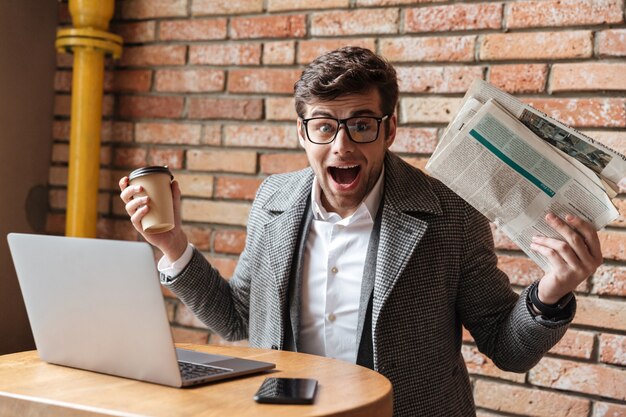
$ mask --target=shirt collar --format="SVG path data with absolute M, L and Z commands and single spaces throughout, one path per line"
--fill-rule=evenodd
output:
M 361 212 L 364 210 L 369 216 L 372 221 L 375 217 L 382 199 L 384 179 L 384 165 L 383 165 L 379 178 L 370 192 L 354 213 L 345 219 L 348 219 Z M 321 195 L 322 191 L 316 176 L 313 178 L 311 197 L 314 220 L 330 221 L 334 216 L 336 220 L 341 220 L 341 217 L 336 213 L 329 213 L 323 206 L 321 202 Z

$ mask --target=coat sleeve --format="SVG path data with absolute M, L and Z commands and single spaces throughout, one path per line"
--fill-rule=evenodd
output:
M 550 348 L 556 344 L 566 332 L 575 312 L 575 299 L 572 304 L 571 317 L 558 321 L 552 321 L 541 316 L 536 316 L 530 311 L 527 301 L 528 288 L 524 289 L 519 297 L 512 289 L 506 274 L 497 268 L 497 258 L 494 250 L 493 239 L 487 219 L 468 205 L 464 221 L 464 251 L 457 303 L 462 322 L 475 339 L 478 349 L 493 360 L 496 365 L 503 370 L 515 372 L 525 372 L 534 366 Z
M 194 253 L 190 262 L 180 275 L 170 282 L 162 282 L 169 289 L 211 330 L 227 340 L 234 341 L 248 338 L 249 311 L 251 282 L 254 269 L 250 263 L 250 259 L 255 259 L 254 251 L 263 247 L 256 241 L 260 239 L 258 211 L 262 205 L 262 193 L 267 180 L 260 186 L 252 206 L 247 228 L 246 246 L 239 258 L 233 277 L 227 281 L 204 257 L 198 250 L 194 249 Z

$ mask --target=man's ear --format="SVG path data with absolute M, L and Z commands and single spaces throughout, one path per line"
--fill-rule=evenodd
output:
M 304 127 L 302 121 L 302 120 L 299 116 L 297 119 L 297 132 L 300 145 L 304 148 L 305 146 L 306 140 L 304 136 Z
M 393 114 L 392 114 L 388 120 L 388 131 L 385 140 L 385 149 L 389 149 L 393 143 L 394 143 L 397 131 L 397 118 L 395 113 Z

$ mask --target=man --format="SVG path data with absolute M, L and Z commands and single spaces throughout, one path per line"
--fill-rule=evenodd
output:
M 533 248 L 549 259 L 553 270 L 518 296 L 513 292 L 505 274 L 498 269 L 488 220 L 439 182 L 427 176 L 388 151 L 396 136 L 398 87 L 394 68 L 367 49 L 347 47 L 323 55 L 307 66 L 295 87 L 298 137 L 310 163 L 310 169 L 268 177 L 257 192 L 249 218 L 246 246 L 231 280 L 226 282 L 201 254 L 188 244 L 180 223 L 180 191 L 175 181 L 172 186 L 175 199 L 176 228 L 167 233 L 143 236 L 165 254 L 159 265 L 163 284 L 173 291 L 208 327 L 230 341 L 248 338 L 251 346 L 300 351 L 333 357 L 370 367 L 390 378 L 394 392 L 394 415 L 457 416 L 475 415 L 470 382 L 461 352 L 461 324 L 471 332 L 479 349 L 504 370 L 526 372 L 562 337 L 576 310 L 571 292 L 602 263 L 599 239 L 590 224 L 573 216 L 563 220 L 549 214 L 548 222 L 564 239 L 535 238 Z M 141 232 L 140 219 L 149 209 L 148 197 L 132 198 L 142 189 L 130 186 L 126 177 L 120 180 L 121 196 L 135 228 Z

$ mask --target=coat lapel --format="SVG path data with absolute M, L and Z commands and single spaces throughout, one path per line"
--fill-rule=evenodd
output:
M 313 175 L 311 170 L 304 170 L 296 174 L 288 186 L 281 187 L 266 203 L 262 208 L 273 213 L 275 217 L 264 225 L 264 241 L 266 246 L 271 268 L 272 280 L 279 298 L 279 306 L 287 305 L 289 284 L 295 257 L 299 256 L 297 244 L 299 235 L 301 231 L 305 210 L 308 206 L 308 201 L 310 197 Z M 281 308 L 280 323 L 284 323 L 285 309 Z
M 387 153 L 385 160 L 385 192 L 376 268 L 372 315 L 372 330 L 376 328 L 378 317 L 394 286 L 418 246 L 428 227 L 428 215 L 436 215 L 442 212 L 438 199 L 431 187 L 425 174 L 417 171 L 392 153 Z

